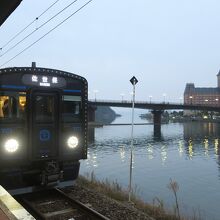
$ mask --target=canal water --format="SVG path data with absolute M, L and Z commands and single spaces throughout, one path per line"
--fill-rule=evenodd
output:
M 137 189 L 137 192 L 144 201 L 151 202 L 157 197 L 162 200 L 167 208 L 172 208 L 175 203 L 173 194 L 167 187 L 171 179 L 176 181 L 179 185 L 178 198 L 181 212 L 185 214 L 191 214 L 194 212 L 199 212 L 203 219 L 220 219 L 220 208 L 219 210 L 220 199 L 220 124 L 212 123 L 186 122 L 188 123 L 172 123 L 162 125 L 161 132 L 161 136 L 155 137 L 153 131 L 153 125 L 136 125 L 134 128 L 134 151 L 133 174 L 133 187 Z M 82 161 L 80 173 L 83 175 L 93 172 L 98 179 L 103 180 L 107 179 L 113 181 L 117 180 L 126 190 L 128 188 L 129 176 L 130 146 L 131 126 L 105 126 L 101 128 L 95 128 L 95 138 L 94 142 L 90 144 L 88 151 L 88 160 Z M 131 110 L 117 108 L 115 111 L 123 116 L 118 118 L 112 123 L 127 123 L 131 121 Z M 139 115 L 147 112 L 142 110 L 135 110 L 135 122 L 147 122 L 139 117 Z

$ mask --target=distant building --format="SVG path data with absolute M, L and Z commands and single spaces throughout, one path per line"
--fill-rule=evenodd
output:
M 194 83 L 187 83 L 185 88 L 184 95 L 184 104 L 189 104 L 213 106 L 219 106 L 220 108 L 220 70 L 219 73 L 217 75 L 217 83 L 218 87 L 214 88 L 195 87 Z

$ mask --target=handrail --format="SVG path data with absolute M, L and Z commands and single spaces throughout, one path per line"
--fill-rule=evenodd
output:
M 199 104 L 187 104 L 181 103 L 169 102 L 165 102 L 145 101 L 135 101 L 135 103 L 136 105 L 141 104 L 153 107 L 153 106 L 164 107 L 174 106 L 178 107 L 189 108 L 189 109 L 194 108 L 211 108 L 215 109 L 219 108 L 219 112 L 220 110 L 219 106 L 215 105 L 216 106 L 212 105 L 214 106 Z M 89 102 L 93 104 L 97 103 L 98 104 L 121 104 L 119 105 L 128 104 L 132 104 L 132 101 L 130 100 L 110 100 L 94 99 L 90 99 Z

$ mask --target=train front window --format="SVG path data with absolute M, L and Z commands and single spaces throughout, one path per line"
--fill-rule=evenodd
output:
M 53 96 L 38 95 L 36 96 L 35 97 L 35 103 L 34 108 L 36 112 L 35 113 L 35 120 L 39 122 L 47 122 L 54 121 L 55 116 L 54 112 L 55 104 L 55 97 Z
M 0 120 L 6 121 L 19 120 L 24 120 L 26 116 L 26 93 L 24 92 L 0 92 Z
M 82 106 L 81 101 L 81 97 L 79 96 L 64 95 L 62 98 L 63 106 L 62 116 L 62 120 L 65 122 L 80 122 L 81 116 L 81 112 Z

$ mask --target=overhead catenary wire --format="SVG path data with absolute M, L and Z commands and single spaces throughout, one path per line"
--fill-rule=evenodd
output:
M 8 63 L 24 52 L 30 48 L 45 37 L 46 36 L 57 28 L 73 16 L 78 12 L 88 5 L 88 4 L 92 2 L 94 0 L 89 0 L 89 1 L 85 3 L 85 4 L 75 11 L 61 22 L 58 24 L 53 28 L 46 33 L 38 39 L 31 44 L 25 48 L 20 52 L 11 58 L 1 65 L 0 66 L 1 67 Z
M 29 27 L 35 22 L 48 11 L 59 1 L 61 0 L 57 0 L 53 3 L 38 16 L 26 26 L 11 38 L 1 47 L 0 46 L 0 50 L 2 50 L 4 48 L 15 39 Z
M 56 17 L 67 9 L 73 4 L 79 0 L 75 0 L 69 4 L 57 13 L 51 17 L 51 18 L 46 21 L 36 29 L 27 35 L 11 47 L 2 54 L 0 56 L 1 57 L 3 56 L 13 49 L 29 37 L 44 26 Z

